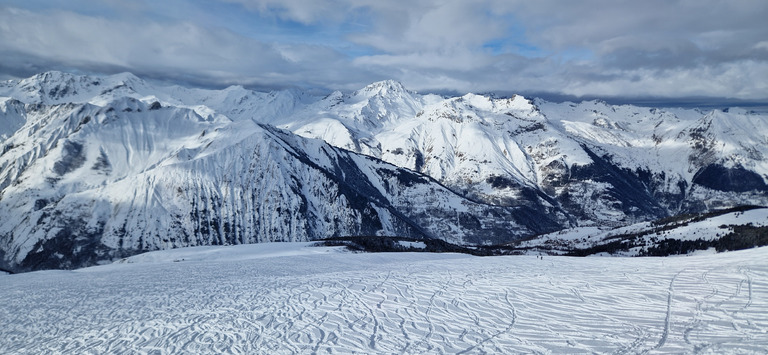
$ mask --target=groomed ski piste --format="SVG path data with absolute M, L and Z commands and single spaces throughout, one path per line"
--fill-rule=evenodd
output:
M 319 353 L 606 353 L 627 354 L 643 353 L 764 354 L 768 349 L 768 247 L 716 254 L 706 252 L 690 256 L 651 258 L 520 256 L 477 257 L 460 254 L 398 253 L 349 253 L 338 247 L 313 247 L 311 243 L 274 243 L 253 245 L 187 248 L 142 254 L 111 264 L 70 271 L 44 271 L 0 276 L 0 352 L 10 354 L 110 354 L 114 353 L 171 354 L 245 353 L 250 354 Z

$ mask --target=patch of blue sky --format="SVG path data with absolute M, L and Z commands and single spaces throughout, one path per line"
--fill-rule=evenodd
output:
M 596 55 L 592 50 L 585 48 L 568 48 L 560 51 L 556 53 L 555 57 L 564 62 L 570 62 L 591 61 L 596 60 Z
M 52 10 L 61 11 L 61 10 L 74 12 L 83 15 L 90 16 L 115 17 L 119 12 L 114 6 L 108 3 L 97 2 L 90 0 L 75 0 L 61 1 L 39 0 L 3 0 L 0 6 L 5 7 L 10 7 L 27 10 L 34 12 L 40 12 Z
M 482 46 L 483 50 L 493 55 L 512 54 L 528 58 L 537 58 L 546 56 L 548 53 L 528 40 L 525 28 L 521 26 L 513 14 L 498 14 L 488 11 L 484 14 L 488 17 L 489 21 L 496 21 L 506 24 L 504 35 L 485 42 Z
M 545 57 L 548 53 L 539 47 L 529 43 L 517 41 L 509 38 L 503 38 L 499 39 L 496 39 L 483 43 L 483 49 L 494 55 L 509 54 L 513 54 L 528 58 L 536 58 Z
M 371 47 L 358 45 L 347 40 L 347 36 L 352 33 L 363 33 L 371 30 L 371 20 L 368 13 L 361 11 L 356 11 L 345 21 L 319 21 L 309 24 L 286 19 L 275 13 L 268 12 L 248 11 L 238 4 L 195 0 L 200 13 L 204 14 L 196 23 L 204 23 L 208 26 L 224 28 L 245 37 L 268 43 L 291 44 L 307 44 L 328 47 L 348 56 L 353 57 L 376 54 L 377 52 Z M 206 22 L 206 19 L 215 19 L 216 22 Z

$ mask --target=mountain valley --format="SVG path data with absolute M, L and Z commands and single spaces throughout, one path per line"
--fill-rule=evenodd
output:
M 296 89 L 265 93 L 234 86 L 219 91 L 152 84 L 128 73 L 102 77 L 49 72 L 28 78 L 0 83 L 0 268 L 16 272 L 55 268 L 75 268 L 107 262 L 142 252 L 190 246 L 241 244 L 281 241 L 297 242 L 348 236 L 397 236 L 418 239 L 437 239 L 464 246 L 498 245 L 568 229 L 617 228 L 682 214 L 701 213 L 743 205 L 768 206 L 768 116 L 736 108 L 709 111 L 609 105 L 599 101 L 555 103 L 516 96 L 505 98 L 472 94 L 454 97 L 414 93 L 395 81 L 378 82 L 353 92 L 334 92 L 322 98 Z

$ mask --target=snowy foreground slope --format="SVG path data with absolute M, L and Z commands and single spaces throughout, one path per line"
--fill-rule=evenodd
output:
M 69 271 L 46 271 L 0 276 L 0 350 L 17 354 L 63 353 L 265 353 L 658 353 L 759 354 L 768 350 L 768 247 L 727 253 L 665 258 L 584 258 L 519 256 L 477 257 L 455 254 L 402 253 L 354 254 L 331 248 L 308 248 L 305 242 L 246 246 L 189 248 L 138 255 L 116 264 Z

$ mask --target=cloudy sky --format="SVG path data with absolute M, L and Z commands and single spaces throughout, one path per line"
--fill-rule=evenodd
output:
M 377 80 L 394 79 L 417 91 L 486 92 L 545 94 L 556 96 L 678 100 L 689 97 L 768 101 L 768 0 L 558 0 L 488 0 L 466 1 L 440 0 L 132 0 L 0 0 L 0 78 L 24 77 L 46 70 L 109 74 L 128 71 L 145 78 L 213 88 L 236 84 L 258 89 L 293 87 L 328 89 L 355 89 Z

